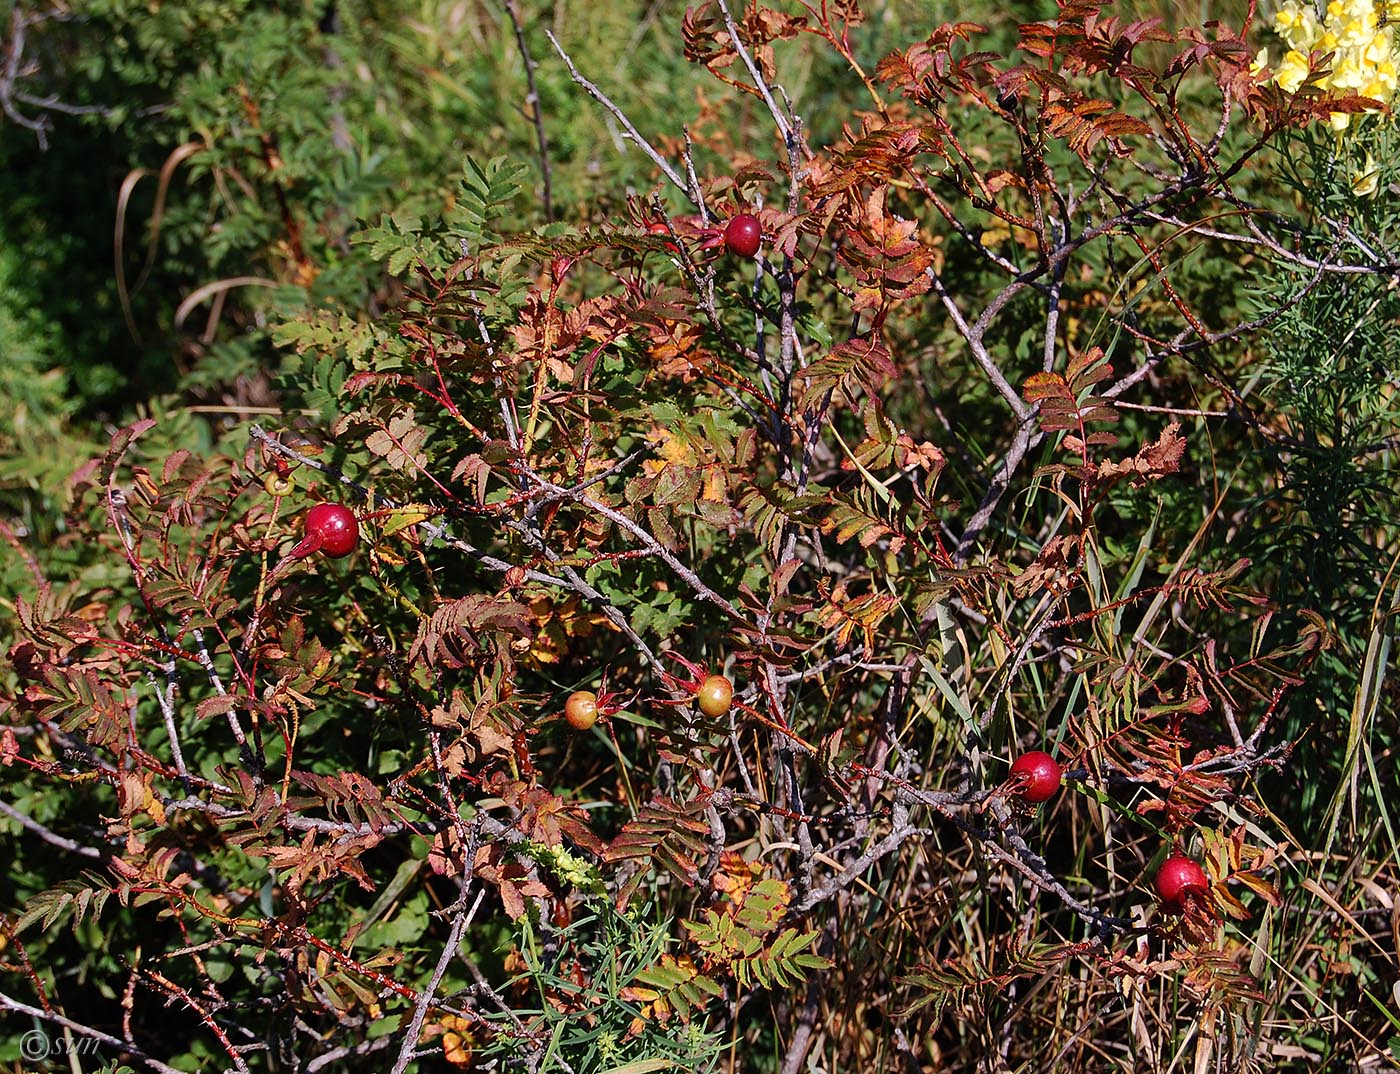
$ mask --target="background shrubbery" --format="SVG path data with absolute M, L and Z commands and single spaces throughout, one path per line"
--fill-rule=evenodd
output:
M 0 814 L 10 882 L 0 909 L 0 1060 L 17 1072 L 68 1065 L 63 1039 L 93 1041 L 82 1069 L 658 1071 L 1373 1069 L 1398 1062 L 1394 678 L 1397 247 L 1394 130 L 1374 101 L 1337 96 L 1326 54 L 1285 94 L 1255 52 L 1279 42 L 1255 13 L 1032 5 L 982 11 L 897 1 L 760 7 L 629 3 L 18 0 L 0 58 L 0 621 L 5 632 Z M 307 507 L 326 500 L 355 508 L 362 537 L 348 559 L 292 555 Z M 1173 849 L 1202 861 L 1212 887 L 1181 914 L 1156 904 L 1151 875 Z M 1008 763 L 1031 748 L 1053 750 L 1070 775 L 1039 809 L 1018 800 Z M 742 210 L 763 220 L 760 260 L 725 252 L 723 223 Z M 693 693 L 710 672 L 736 685 L 728 712 L 704 716 Z M 562 722 L 566 697 L 596 692 L 604 718 L 583 733 Z M 1391 32 L 1371 8 L 1345 9 L 1382 64 Z

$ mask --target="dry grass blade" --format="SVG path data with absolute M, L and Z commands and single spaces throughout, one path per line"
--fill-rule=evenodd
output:
M 182 301 L 175 314 L 174 323 L 178 328 L 193 310 L 211 296 L 220 295 L 233 288 L 247 286 L 271 288 L 278 286 L 277 281 L 262 277 L 240 276 L 212 282 L 199 287 Z
M 141 289 L 153 266 L 168 192 L 175 171 L 181 163 L 205 148 L 201 142 L 186 142 L 170 153 L 159 172 L 155 203 L 150 220 L 150 229 L 143 266 L 134 284 L 128 284 L 124 263 L 126 222 L 129 203 L 136 188 L 142 179 L 153 173 L 147 168 L 132 169 L 125 177 L 119 190 L 114 227 L 114 269 L 119 301 L 129 333 L 136 342 L 141 342 L 141 335 L 136 325 L 131 305 L 131 296 Z

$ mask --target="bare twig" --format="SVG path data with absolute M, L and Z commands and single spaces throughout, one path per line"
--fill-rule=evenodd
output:
M 792 133 L 789 121 L 777 104 L 762 74 L 749 51 L 742 40 L 726 0 L 718 0 L 718 4 L 724 18 L 730 41 L 749 73 L 758 92 L 764 101 L 785 143 L 790 142 Z
M 793 907 L 799 911 L 806 911 L 829 899 L 858 879 L 876 862 L 900 849 L 909 839 L 933 834 L 931 829 L 909 825 L 897 828 L 872 845 L 864 852 L 847 863 L 838 874 L 819 886 L 811 888 Z
M 673 185 L 689 199 L 692 195 L 686 184 L 668 161 L 640 133 L 621 109 L 596 86 L 581 74 L 571 58 L 550 31 L 546 30 L 546 35 L 567 66 L 574 81 L 605 108 L 623 127 L 631 139 L 653 162 Z
M 971 555 L 977 538 L 986 527 L 1009 488 L 1013 476 L 1028 452 L 1040 442 L 1044 435 L 1037 426 L 1034 414 L 1023 419 L 992 480 L 977 509 L 965 526 L 954 554 L 956 562 L 966 562 Z
M 554 498 L 570 500 L 579 503 L 609 520 L 632 536 L 654 556 L 663 562 L 700 597 L 719 608 L 736 621 L 744 621 L 745 617 L 731 602 L 716 592 L 642 527 L 616 510 L 580 491 L 559 486 L 527 469 L 526 475 L 540 487 L 547 490 Z
M 542 176 L 542 198 L 546 220 L 552 222 L 554 218 L 552 199 L 552 172 L 549 154 L 549 148 L 543 121 L 540 97 L 535 78 L 536 61 L 532 58 L 525 35 L 517 0 L 503 0 L 503 4 L 513 27 L 516 43 L 525 68 L 528 91 L 526 102 L 530 109 L 530 113 L 536 136 L 537 150 Z
M 990 305 L 975 325 L 969 324 L 938 272 L 931 267 L 926 272 L 936 293 L 957 329 L 967 343 L 975 360 L 992 385 L 1003 398 L 1020 421 L 1024 422 L 1031 412 L 1031 408 L 1023 401 L 1019 393 L 1012 387 L 984 344 L 983 337 L 989 314 L 1021 287 L 1017 284 L 1009 285 L 998 297 L 1000 301 Z
M 79 843 L 55 832 L 5 802 L 0 801 L 0 812 L 7 816 L 55 847 L 92 859 L 104 861 L 111 856 L 94 847 Z
M 188 783 L 188 771 L 183 754 L 177 723 L 174 700 L 178 684 L 176 661 L 172 658 L 164 662 L 163 666 L 166 676 L 164 687 L 158 682 L 153 672 L 148 673 L 148 679 L 154 691 L 171 746 L 172 755 L 178 774 L 183 782 Z
M 56 1012 L 30 1006 L 0 992 L 0 1009 L 25 1017 L 52 1024 L 120 1051 L 129 1054 L 160 1074 L 182 1074 L 177 1069 L 151 1057 L 129 1039 L 121 1039 L 97 1029 L 85 1025 Z
M 385 1037 L 361 1041 L 352 1045 L 344 1045 L 330 1050 L 310 1061 L 306 1067 L 306 1074 L 313 1074 L 325 1067 L 340 1060 L 369 1054 L 386 1049 L 393 1044 L 393 1037 Z
M 390 1074 L 403 1074 L 409 1064 L 417 1057 L 417 1044 L 425 1017 L 444 975 L 454 959 L 458 957 L 458 949 L 484 897 L 484 890 L 479 892 L 474 902 L 468 907 L 465 900 L 471 877 L 469 862 L 468 868 L 462 879 L 460 894 L 461 907 L 454 919 L 448 938 L 427 986 L 422 991 L 414 1006 L 413 1013 L 404 1032 L 399 1053 Z
M 29 28 L 56 16 L 56 13 L 33 14 L 17 3 L 12 9 L 9 39 L 5 44 L 5 59 L 0 71 L 0 111 L 14 122 L 34 132 L 41 150 L 48 148 L 48 133 L 52 128 L 52 122 L 46 114 L 33 117 L 25 114 L 17 107 L 17 103 L 26 105 L 41 112 L 55 112 L 75 116 L 107 114 L 108 109 L 101 106 L 78 106 L 65 103 L 56 95 L 39 97 L 18 89 L 18 82 L 22 74 L 22 63 Z

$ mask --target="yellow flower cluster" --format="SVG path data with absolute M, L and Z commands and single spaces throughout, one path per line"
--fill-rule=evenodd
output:
M 1296 91 L 1309 74 L 1309 53 L 1333 53 L 1329 72 L 1317 84 L 1321 89 L 1355 93 L 1387 104 L 1397 89 L 1397 73 L 1392 26 L 1381 16 L 1395 0 L 1330 0 L 1321 19 L 1311 0 L 1284 0 L 1275 18 L 1275 28 L 1289 49 L 1273 76 L 1279 86 L 1290 93 Z M 1346 131 L 1351 118 L 1349 113 L 1332 113 L 1331 126 L 1340 133 Z M 1267 53 L 1260 53 L 1260 67 L 1267 64 Z

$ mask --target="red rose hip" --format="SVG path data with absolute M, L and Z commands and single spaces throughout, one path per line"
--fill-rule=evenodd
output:
M 1167 858 L 1157 873 L 1154 881 L 1156 890 L 1163 903 L 1170 906 L 1180 906 L 1190 892 L 1203 897 L 1210 886 L 1205 873 L 1197 862 L 1185 855 L 1173 854 Z
M 1042 803 L 1054 795 L 1061 786 L 1062 769 L 1052 756 L 1042 751 L 1030 751 L 1017 758 L 1010 769 L 1010 781 L 1014 786 L 1014 792 L 1025 801 L 1032 803 Z
M 341 558 L 350 554 L 354 549 L 358 539 L 359 527 L 355 514 L 342 504 L 320 503 L 309 509 L 304 520 L 304 537 L 291 554 L 300 557 L 308 556 L 317 551 L 331 558 Z
M 671 234 L 670 229 L 664 221 L 660 220 L 654 220 L 646 227 L 649 234 L 667 237 Z M 666 241 L 666 250 L 678 253 L 679 249 L 674 242 Z
M 724 240 L 726 248 L 733 254 L 739 257 L 750 259 L 756 255 L 761 245 L 762 227 L 757 217 L 744 212 L 730 219 L 724 230 Z

